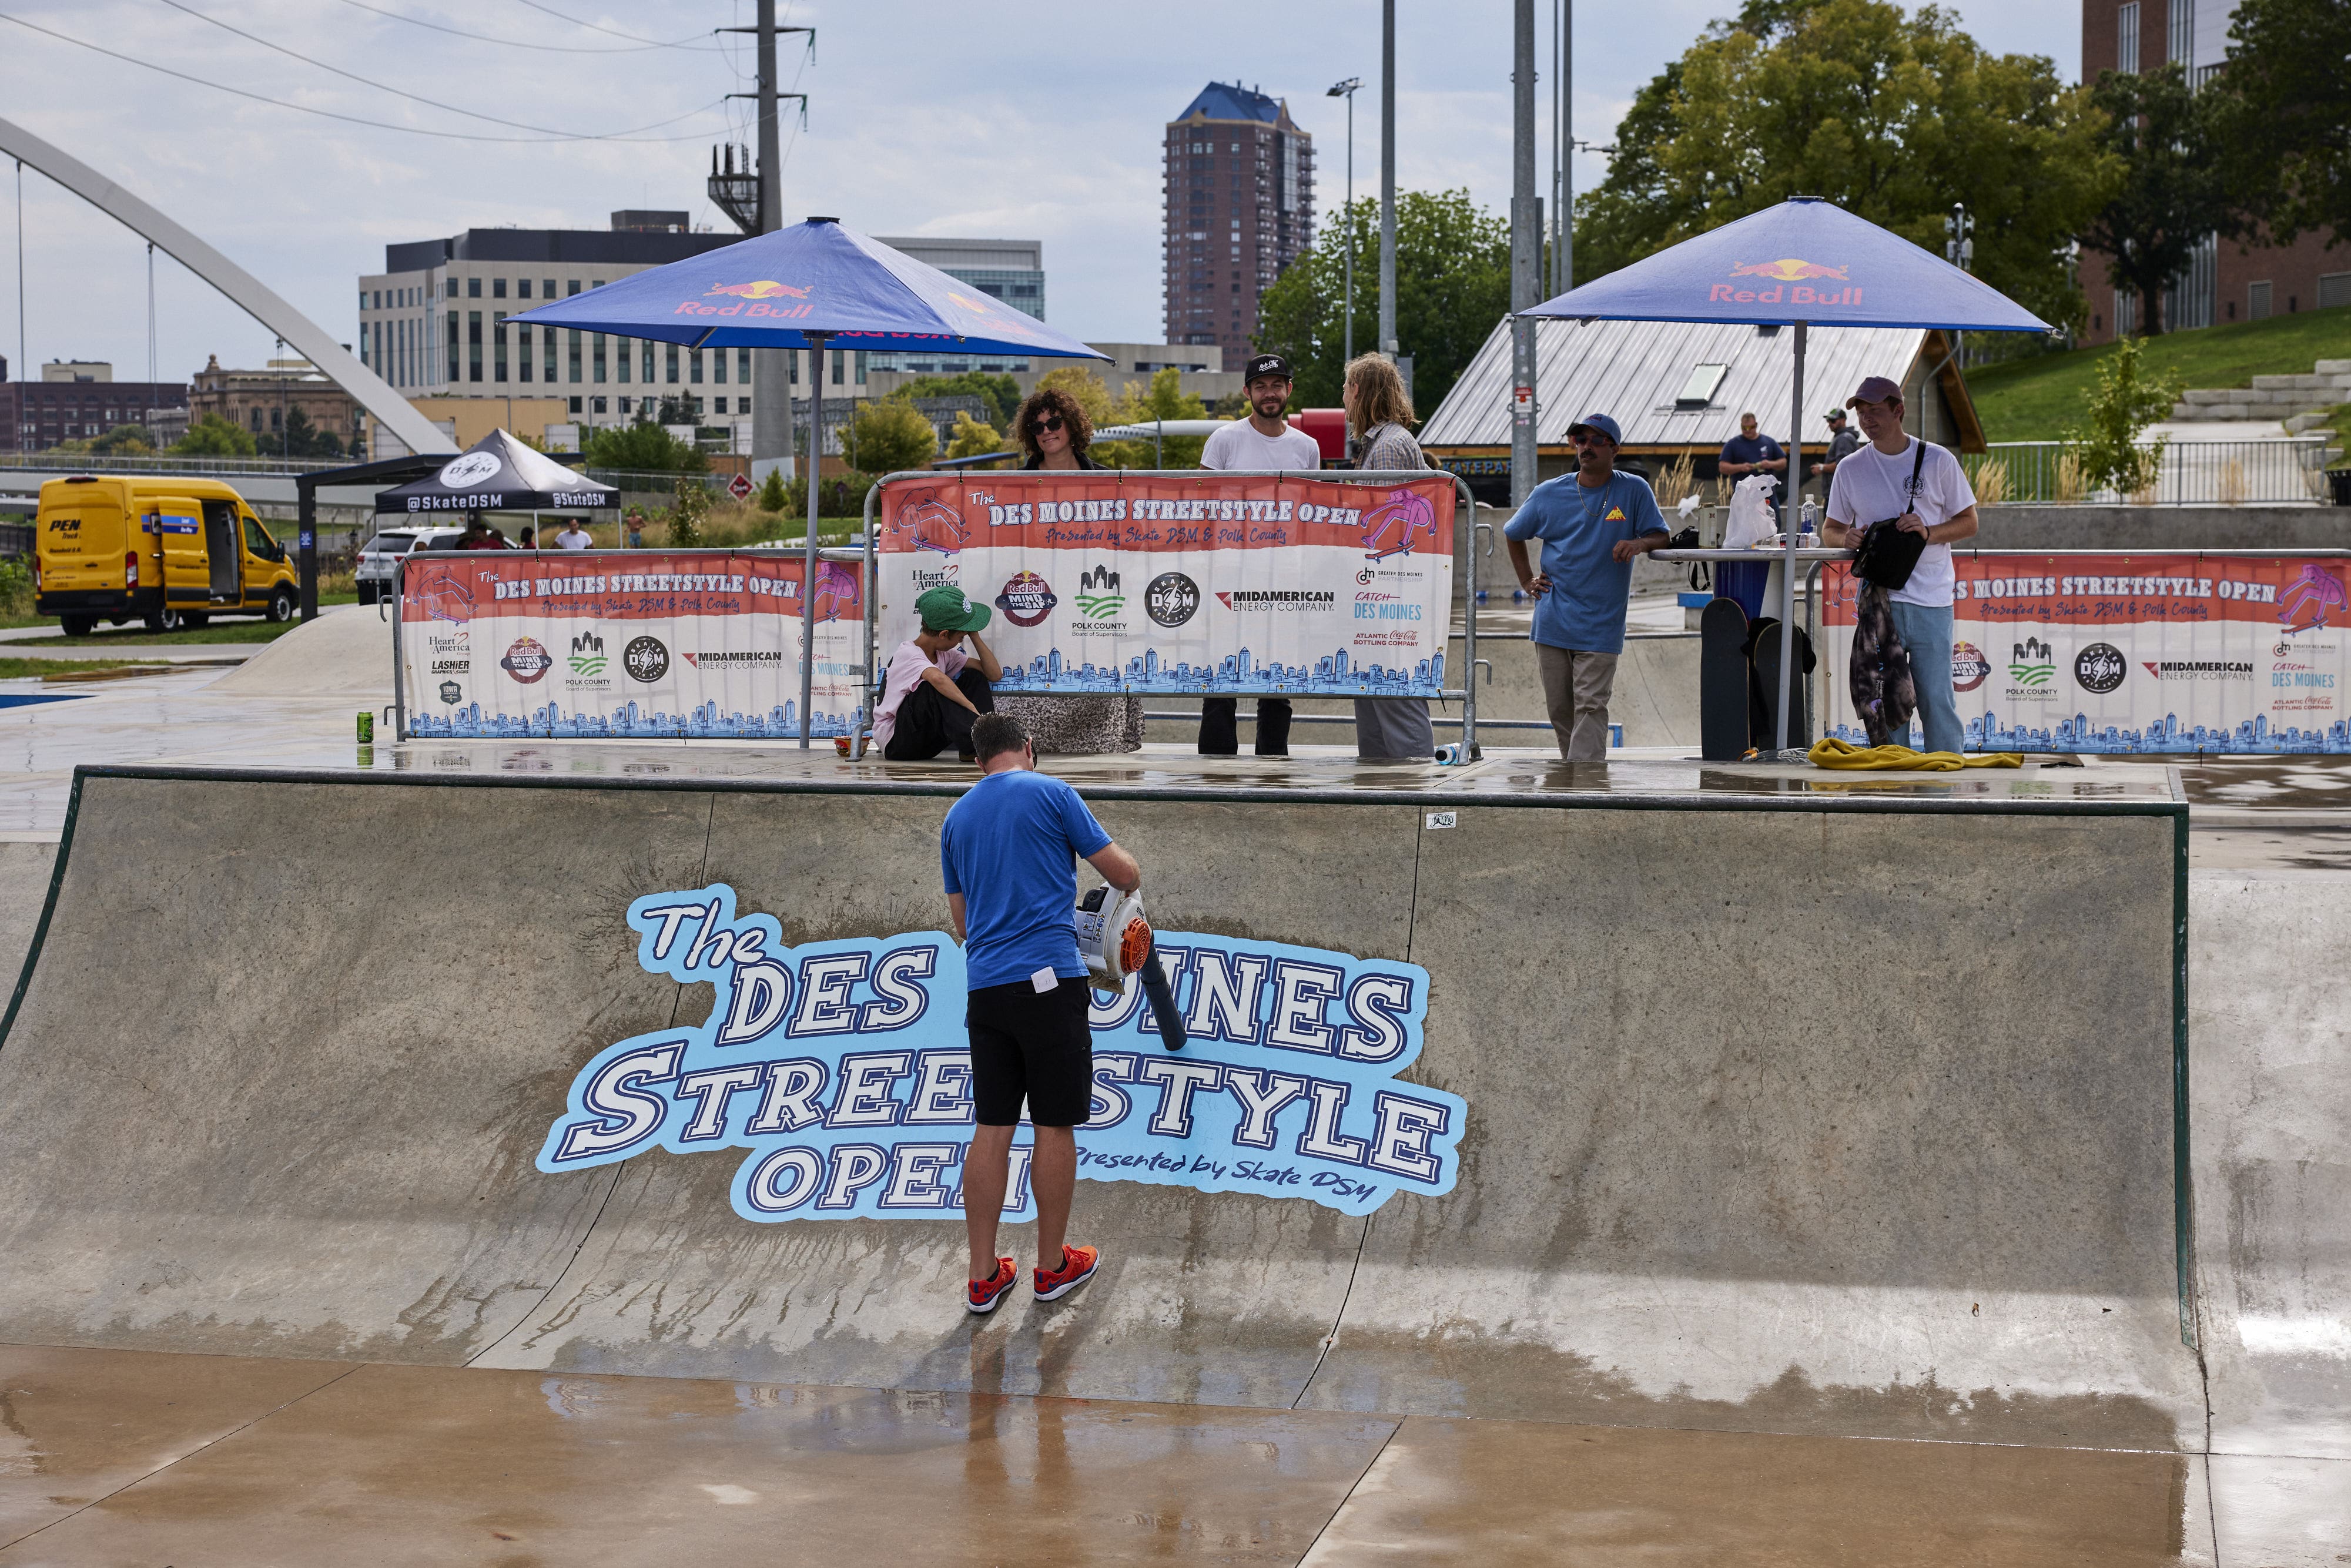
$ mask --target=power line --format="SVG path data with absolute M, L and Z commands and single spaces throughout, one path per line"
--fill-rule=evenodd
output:
M 622 55 L 668 47 L 695 48 L 691 39 L 667 44 L 652 42 L 621 47 L 595 48 L 508 39 L 467 31 L 366 4 L 364 0 L 341 0 L 344 4 L 387 18 L 466 39 L 531 50 L 592 55 Z
M 159 0 L 162 5 L 302 63 L 368 87 L 440 110 L 492 123 L 574 140 L 578 134 L 475 111 L 393 88 L 304 54 L 195 9 L 182 0 Z
M 654 47 L 694 47 L 686 41 L 667 43 L 624 33 L 566 15 L 535 0 L 518 0 L 518 3 L 574 26 Z
M 705 131 L 668 137 L 649 137 L 639 134 L 723 106 L 723 99 L 666 120 L 624 132 L 507 137 L 440 131 L 377 120 L 272 98 L 148 61 L 67 35 L 5 13 L 0 13 L 0 18 L 44 36 L 129 64 L 256 102 L 351 124 L 438 139 L 503 144 L 541 144 L 591 141 L 605 141 L 649 144 L 700 140 L 707 135 Z

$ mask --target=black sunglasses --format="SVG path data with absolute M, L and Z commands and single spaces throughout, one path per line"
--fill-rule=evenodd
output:
M 1033 429 L 1040 433 L 1058 431 L 1063 429 L 1064 422 L 1061 416 L 1057 413 L 1043 415 L 1033 422 Z

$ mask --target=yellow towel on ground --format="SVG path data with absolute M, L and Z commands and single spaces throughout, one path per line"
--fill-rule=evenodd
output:
M 2012 752 L 1969 756 L 1947 751 L 1920 752 L 1903 746 L 1888 745 L 1873 747 L 1858 747 L 1831 737 L 1819 741 L 1809 750 L 1808 760 L 1816 767 L 1854 770 L 1910 770 L 1942 771 L 1975 768 L 2020 768 L 2022 755 Z

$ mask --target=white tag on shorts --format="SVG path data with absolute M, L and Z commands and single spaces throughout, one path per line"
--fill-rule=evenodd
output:
M 1054 968 L 1049 966 L 1040 969 L 1029 977 L 1035 991 L 1040 994 L 1055 990 L 1061 981 Z

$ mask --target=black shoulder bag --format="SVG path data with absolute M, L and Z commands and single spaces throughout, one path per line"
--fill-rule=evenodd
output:
M 1865 580 L 1894 591 L 1907 585 L 1928 541 L 1922 536 L 1896 528 L 1896 518 L 1881 519 L 1868 526 L 1855 551 L 1854 572 Z M 1927 444 L 1921 438 L 1917 441 L 1908 494 L 1909 507 L 1915 508 Z

